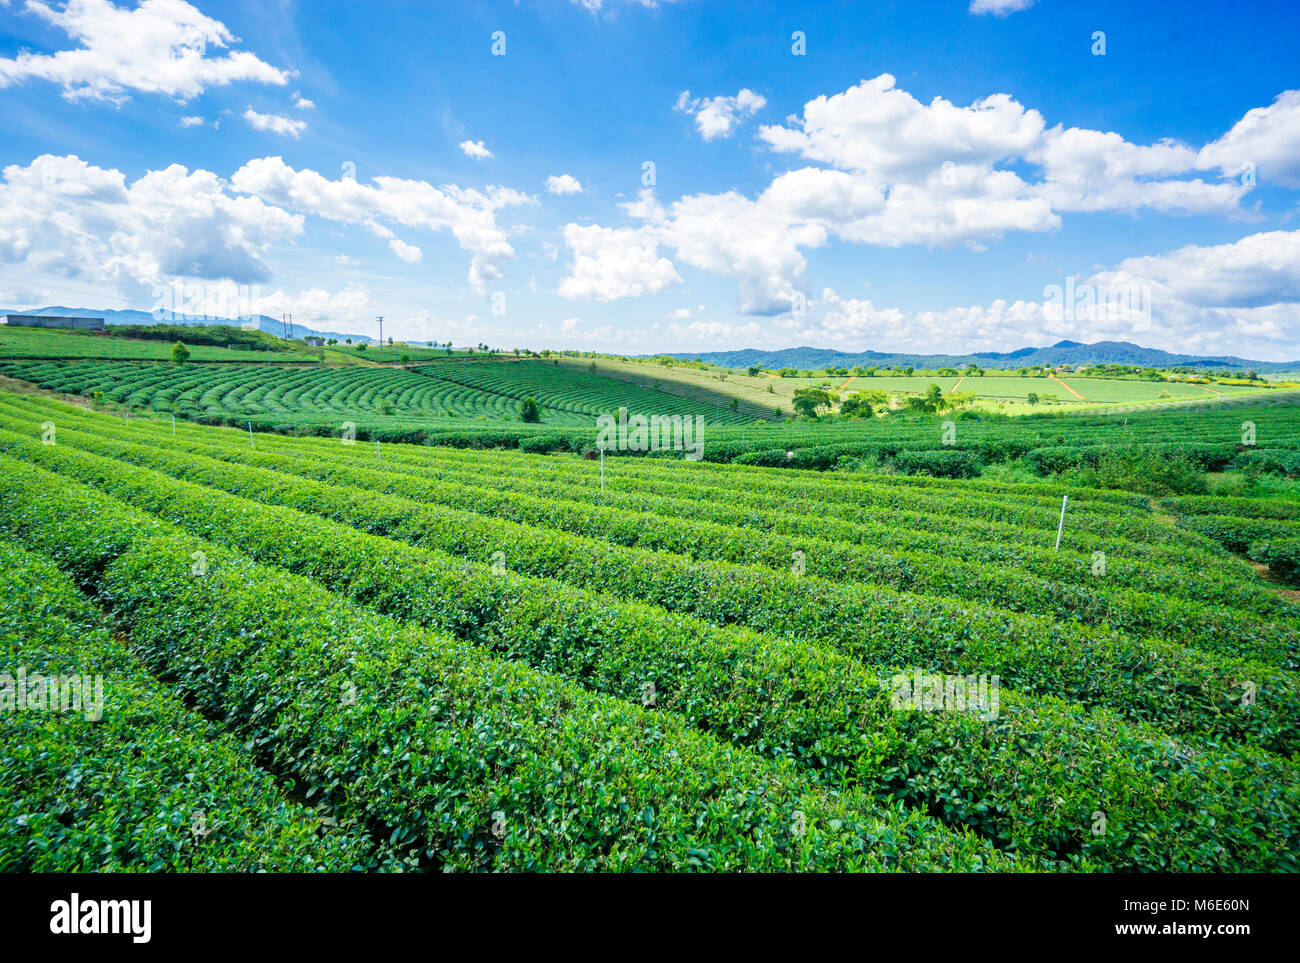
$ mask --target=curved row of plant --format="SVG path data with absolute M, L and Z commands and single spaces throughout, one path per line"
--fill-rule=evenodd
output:
M 272 777 L 252 764 L 234 740 L 188 708 L 166 687 L 153 679 L 89 601 L 53 563 L 0 538 L 0 669 L 15 687 L 22 685 L 23 703 L 0 712 L 0 872 L 216 871 L 221 872 L 346 870 L 371 859 L 372 844 L 364 834 L 325 824 L 327 814 L 285 799 Z M 54 678 L 62 679 L 53 712 L 49 703 Z M 102 704 L 93 693 L 98 675 Z
M 684 521 L 667 514 L 630 513 L 613 508 L 530 496 L 382 471 L 214 445 L 209 455 L 238 464 L 255 464 L 300 477 L 347 485 L 370 492 L 381 492 L 543 528 L 594 537 L 617 544 L 687 555 L 691 557 L 789 570 L 793 560 L 802 560 L 806 572 L 840 582 L 864 582 L 926 595 L 942 594 L 974 599 L 1012 611 L 1054 615 L 1092 625 L 1114 627 L 1214 652 L 1295 668 L 1300 647 L 1300 631 L 1292 623 L 1263 619 L 1261 614 L 1130 590 L 1056 583 L 1002 568 L 918 553 L 894 556 L 825 539 L 795 538 L 705 522 Z M 90 444 L 131 445 L 101 437 Z M 152 458 L 153 450 L 136 451 L 136 457 Z
M 902 552 L 915 565 L 926 566 L 925 556 L 941 556 L 938 567 L 963 563 L 993 563 L 1009 577 L 1014 570 L 1033 577 L 1088 587 L 1084 591 L 1106 593 L 1122 588 L 1159 593 L 1160 600 L 1206 601 L 1280 618 L 1296 619 L 1300 612 L 1248 577 L 1244 571 L 1221 556 L 1197 556 L 1197 578 L 1190 578 L 1188 551 L 1180 549 L 1173 564 L 1151 560 L 1149 547 L 1130 540 L 1107 539 L 1104 576 L 1093 571 L 1099 560 L 1083 550 L 1051 549 L 1051 535 L 988 521 L 966 521 L 960 517 L 966 495 L 953 492 L 952 515 L 940 519 L 914 512 L 866 513 L 847 506 L 799 500 L 789 503 L 745 492 L 745 479 L 736 479 L 732 490 L 690 486 L 689 476 L 663 472 L 661 481 L 625 478 L 610 471 L 603 493 L 598 488 L 600 480 L 570 470 L 570 465 L 537 465 L 497 460 L 442 462 L 391 450 L 383 454 L 383 471 L 413 474 L 427 482 L 439 479 L 505 492 L 519 492 L 574 501 L 591 500 L 607 507 L 696 519 L 772 533 L 862 544 L 883 568 L 890 564 L 890 552 Z M 337 445 L 305 449 L 295 444 L 274 443 L 259 446 L 259 452 L 302 453 L 336 464 L 357 464 L 361 459 Z M 185 449 L 203 452 L 221 448 L 192 438 L 180 443 Z
M 877 807 L 858 790 L 833 791 L 810 784 L 789 762 L 774 762 L 700 734 L 674 714 L 639 708 L 450 638 L 360 610 L 306 580 L 244 559 L 85 488 L 4 458 L 3 528 L 90 581 L 131 631 L 134 644 L 154 670 L 172 676 L 201 709 L 221 715 L 234 732 L 258 747 L 315 801 L 389 839 L 403 860 L 415 867 L 472 870 L 957 870 L 1013 868 L 1014 864 L 971 834 L 953 831 L 924 815 Z M 1254 839 L 1255 859 L 1264 858 L 1271 842 Z M 1207 856 L 1201 848 L 1176 858 Z
M 822 770 L 822 778 L 868 787 L 879 797 L 926 805 L 952 823 L 968 823 L 1007 848 L 1109 868 L 1154 869 L 1175 865 L 1275 866 L 1300 827 L 1278 819 L 1278 794 L 1300 798 L 1295 766 L 1249 749 L 1224 749 L 1189 755 L 1160 733 L 1055 702 L 1002 693 L 996 720 L 958 712 L 900 712 L 891 704 L 889 675 L 876 676 L 837 656 L 795 643 L 779 645 L 753 633 L 720 630 L 581 591 L 496 574 L 486 565 L 469 565 L 280 509 L 266 509 L 175 482 L 151 497 L 168 516 L 271 561 L 290 564 L 394 614 L 453 630 L 507 654 L 565 672 L 596 688 L 634 699 L 651 683 L 656 706 L 720 737 Z M 1171 817 L 1161 798 L 1167 792 L 1202 811 L 1232 810 L 1238 814 L 1230 835 L 1222 824 L 1189 825 L 1182 811 Z M 73 497 L 44 507 L 88 527 L 113 509 L 79 491 Z M 136 488 L 147 498 L 151 480 L 140 473 Z M 1098 812 L 1105 815 L 1106 833 L 1093 835 Z M 22 517 L 24 499 L 8 511 Z
M 850 504 L 807 503 L 804 489 L 794 505 L 742 491 L 762 481 L 732 478 L 730 489 L 693 485 L 693 472 L 661 472 L 665 482 L 636 478 L 634 493 L 608 491 L 599 499 L 606 508 L 626 507 L 665 516 L 687 514 L 726 526 L 767 528 L 777 535 L 806 536 L 796 549 L 783 545 L 773 559 L 775 567 L 789 566 L 792 551 L 811 555 L 814 544 L 832 541 L 902 551 L 898 556 L 859 552 L 837 544 L 814 556 L 839 571 L 842 556 L 854 556 L 844 571 L 903 587 L 925 587 L 915 579 L 939 583 L 943 592 L 962 591 L 963 578 L 949 579 L 943 570 L 980 562 L 1002 582 L 1000 603 L 1020 610 L 1042 604 L 1030 596 L 1034 587 L 1065 617 L 1113 619 L 1120 626 L 1182 638 L 1186 630 L 1182 612 L 1173 613 L 1175 598 L 1191 599 L 1194 610 L 1209 602 L 1294 622 L 1295 609 L 1246 576 L 1245 567 L 1224 556 L 1207 556 L 1190 546 L 1150 546 L 1124 539 L 1087 539 L 1078 552 L 1053 552 L 1041 546 L 1032 532 L 994 522 L 967 522 L 958 517 L 939 518 L 915 512 L 874 514 L 890 522 L 836 521 L 826 515 L 854 513 Z M 464 474 L 454 480 L 494 489 L 499 500 L 505 491 L 542 489 L 535 479 L 556 479 L 568 489 L 549 489 L 571 504 L 593 494 L 584 487 L 581 461 L 554 467 L 511 456 L 485 456 L 485 465 L 457 457 L 446 461 L 431 450 L 391 449 L 383 454 L 382 470 L 419 475 L 419 479 L 385 479 L 391 491 L 437 500 L 429 475 L 443 475 L 447 462 Z M 161 444 L 248 463 L 277 465 L 264 457 L 267 449 L 297 455 L 306 450 L 314 460 L 345 466 L 372 464 L 368 452 L 336 444 L 267 438 L 251 453 L 243 438 L 188 429 L 182 436 L 156 435 Z M 67 407 L 50 405 L 51 416 L 68 423 L 91 426 L 102 435 L 140 441 L 140 426 L 120 426 L 95 415 L 86 420 Z M 1120 607 L 1099 608 L 1089 599 L 1129 587 L 1158 595 L 1123 599 Z M 654 500 L 635 493 L 643 488 L 698 496 L 689 502 L 667 495 Z M 1104 551 L 1105 576 L 1094 574 L 1097 559 L 1086 551 Z M 955 491 L 953 509 L 959 516 L 969 496 Z M 29 418 L 33 413 L 26 403 L 4 409 Z M 1202 613 L 1214 631 L 1223 632 L 1214 613 Z M 989 587 L 975 583 L 970 594 L 984 598 Z M 1186 573 L 1194 566 L 1198 576 L 1191 580 Z M 1027 572 L 1027 579 L 1015 578 L 1016 570 Z
M 1241 737 L 1286 754 L 1293 752 L 1300 711 L 1294 673 L 1242 660 L 1211 656 L 1170 644 L 1147 641 L 960 602 L 717 563 L 693 563 L 681 557 L 626 548 L 453 511 L 431 509 L 408 500 L 366 493 L 191 455 L 107 445 L 99 450 L 118 459 L 102 463 L 65 445 L 47 446 L 4 432 L 0 438 L 10 451 L 117 493 L 138 491 L 122 461 L 150 466 L 175 477 L 268 504 L 291 507 L 419 546 L 506 566 L 509 570 L 558 580 L 696 616 L 719 625 L 739 623 L 777 638 L 814 640 L 870 666 L 917 666 L 943 673 L 997 673 L 1008 687 L 1114 709 L 1131 718 L 1209 741 Z M 1246 689 L 1262 692 L 1251 706 L 1242 702 Z

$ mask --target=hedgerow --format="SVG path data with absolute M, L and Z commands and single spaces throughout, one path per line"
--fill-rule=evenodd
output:
M 1064 586 L 1028 575 L 921 554 L 890 556 L 828 541 L 752 532 L 707 522 L 687 522 L 657 514 L 649 525 L 645 515 L 563 500 L 502 493 L 344 465 L 313 465 L 301 458 L 269 455 L 239 448 L 213 452 L 232 461 L 271 465 L 282 472 L 352 485 L 371 491 L 396 491 L 425 503 L 434 502 L 484 515 L 498 515 L 523 524 L 591 535 L 622 545 L 786 570 L 799 552 L 809 573 L 840 581 L 870 582 L 931 596 L 938 593 L 962 595 L 1016 611 L 1044 612 L 1094 625 L 1111 626 L 1193 645 L 1203 650 L 1290 666 L 1296 664 L 1300 632 L 1294 624 L 1264 619 L 1256 612 L 1236 612 L 1183 599 L 1172 604 L 1160 596 L 1105 588 L 1103 583 Z M 167 457 L 154 449 L 106 440 L 87 439 L 85 444 L 146 464 Z M 423 512 L 421 506 L 408 502 L 406 514 Z M 296 498 L 312 497 L 304 487 Z
M 286 773 L 292 773 L 311 801 L 366 826 L 412 868 L 451 870 L 790 870 L 958 870 L 1015 868 L 1015 863 L 969 833 L 948 830 L 921 813 L 877 807 L 857 790 L 829 791 L 810 784 L 788 762 L 768 761 L 699 733 L 670 713 L 644 710 L 442 636 L 362 611 L 300 578 L 252 563 L 216 545 L 184 535 L 77 485 L 10 487 L 3 527 L 35 545 L 57 545 L 64 563 L 93 579 L 102 597 L 131 631 L 134 644 L 153 670 L 174 676 L 200 709 L 216 714 Z M 36 471 L 4 458 L 5 481 L 39 481 Z M 206 575 L 194 575 L 194 553 L 203 553 Z
M 433 620 L 479 621 L 478 632 L 511 654 L 544 660 L 596 685 L 633 695 L 648 680 L 662 686 L 663 708 L 756 748 L 836 771 L 883 796 L 926 806 L 952 823 L 968 823 L 1004 846 L 1086 864 L 1141 869 L 1202 863 L 1226 845 L 1235 864 L 1275 865 L 1275 847 L 1295 832 L 1274 813 L 1277 779 L 1293 793 L 1286 763 L 1245 749 L 1202 753 L 1194 765 L 1163 736 L 1055 702 L 1003 694 L 1001 717 L 987 721 L 968 714 L 897 712 L 890 706 L 886 682 L 797 643 L 779 646 L 747 633 L 690 632 L 684 620 L 656 627 L 652 611 L 572 593 L 569 599 L 533 591 L 534 584 L 508 580 L 503 587 L 487 569 L 438 572 L 436 560 L 401 551 L 385 556 L 381 541 L 331 528 L 315 534 L 311 520 L 231 507 L 229 515 L 209 500 L 208 524 L 248 545 L 279 544 L 272 557 L 299 559 L 360 595 L 387 596 L 390 605 L 437 612 Z M 184 549 L 159 550 L 154 540 L 145 572 L 134 567 L 123 591 L 171 619 L 178 604 L 185 611 L 189 572 L 180 575 L 180 584 L 150 585 L 150 577 Z M 63 498 L 41 495 L 20 498 L 7 511 L 21 519 L 55 513 L 92 529 L 113 512 L 109 501 L 76 489 Z M 1156 801 L 1163 792 L 1209 794 L 1194 805 L 1238 813 L 1226 840 L 1221 825 L 1188 826 L 1181 812 L 1172 819 Z M 210 686 L 224 687 L 229 673 L 245 674 L 249 635 L 264 621 L 244 607 L 225 624 L 242 627 L 241 640 L 209 670 Z M 328 613 L 323 593 L 288 585 L 282 597 L 259 595 L 255 603 L 280 613 L 307 600 Z M 1089 805 L 1109 814 L 1111 828 L 1099 839 L 1090 829 Z M 1025 746 L 1051 747 L 1072 759 L 1069 768 L 1047 762 Z M 203 496 L 196 491 L 186 518 L 203 519 Z M 390 567 L 405 574 L 390 588 L 375 577 Z M 274 575 L 258 568 L 256 584 L 265 591 L 276 587 Z M 1055 793 L 1060 801 L 1047 813 L 1032 801 Z M 470 583 L 464 602 L 457 606 L 454 586 Z M 248 579 L 248 575 L 218 577 L 218 587 Z M 1270 811 L 1267 830 L 1257 818 L 1260 808 Z M 315 751 L 315 740 L 300 743 L 300 751 Z M 110 590 L 108 597 L 121 607 L 124 599 Z M 213 559 L 220 550 L 199 542 Z M 210 632 L 211 614 L 203 614 L 205 632 Z M 226 690 L 222 704 L 240 697 Z
M 349 869 L 370 859 L 372 847 L 366 835 L 340 827 L 329 813 L 288 801 L 272 778 L 253 763 L 221 728 L 188 710 L 167 687 L 154 680 L 91 604 L 54 565 L 0 538 L 0 670 L 15 680 L 21 667 L 29 684 L 37 677 L 102 676 L 102 717 L 86 712 L 7 708 L 0 718 L 0 872 L 312 871 Z

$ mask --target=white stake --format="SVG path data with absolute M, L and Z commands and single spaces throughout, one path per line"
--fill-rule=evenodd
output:
M 1068 504 L 1068 494 L 1063 497 L 1061 513 L 1055 549 L 1059 551 L 1062 536 L 1067 504 Z
M 604 486 L 604 449 L 600 448 L 600 477 L 601 491 L 603 494 Z
M 376 457 L 377 461 L 381 461 L 380 450 L 380 441 L 376 438 Z
M 175 434 L 175 416 L 173 413 L 171 416 L 171 421 L 172 433 Z
M 253 431 L 251 425 L 251 420 L 248 425 L 250 440 L 250 448 L 254 447 Z

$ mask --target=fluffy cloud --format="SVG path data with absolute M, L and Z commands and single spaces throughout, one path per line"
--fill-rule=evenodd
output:
M 1042 300 L 996 300 L 988 304 L 912 312 L 876 305 L 869 299 L 844 298 L 828 287 L 802 311 L 771 319 L 763 324 L 712 322 L 671 326 L 674 337 L 692 347 L 785 347 L 792 343 L 830 344 L 849 350 L 870 349 L 950 354 L 955 343 L 998 351 L 1052 343 L 1061 339 L 1138 341 L 1188 353 L 1243 356 L 1293 360 L 1300 356 L 1300 231 L 1253 234 L 1226 245 L 1185 247 L 1165 254 L 1127 259 L 1110 269 L 1070 282 L 1076 299 L 1070 310 L 1045 287 Z M 1133 310 L 1117 312 L 1113 307 L 1124 298 Z
M 399 239 L 394 238 L 389 240 L 389 247 L 396 256 L 407 263 L 419 263 L 422 259 L 422 250 L 417 246 L 411 245 L 404 242 Z
M 582 193 L 582 186 L 576 178 L 568 174 L 547 176 L 546 188 L 549 193 L 563 196 Z
M 476 141 L 464 140 L 459 145 L 460 149 L 468 156 L 476 160 L 483 160 L 492 158 L 495 155 L 487 148 L 482 140 Z
M 243 114 L 244 119 L 255 129 L 293 137 L 298 139 L 302 131 L 306 129 L 306 122 L 278 115 L 260 113 L 249 107 Z
M 1005 17 L 1012 13 L 1027 9 L 1033 5 L 1036 0 L 971 0 L 969 12 L 973 14 L 990 14 L 1000 17 Z
M 344 223 L 359 224 L 386 238 L 392 234 L 382 224 L 384 220 L 409 227 L 451 232 L 463 249 L 473 254 L 468 279 L 477 290 L 483 290 L 489 280 L 502 277 L 501 266 L 515 256 L 505 231 L 496 222 L 496 212 L 505 207 L 534 203 L 530 196 L 504 187 L 491 187 L 484 192 L 447 185 L 436 187 L 427 182 L 380 176 L 367 185 L 347 177 L 334 181 L 310 169 L 294 170 L 278 156 L 249 161 L 230 180 L 235 190 L 300 213 L 314 215 Z
M 184 0 L 144 0 L 134 9 L 119 8 L 107 0 L 71 0 L 61 9 L 39 0 L 29 0 L 24 8 L 81 43 L 78 48 L 49 54 L 20 53 L 15 59 L 0 59 L 0 88 L 37 78 L 60 85 L 67 100 L 92 99 L 121 102 L 132 92 L 163 94 L 184 102 L 211 88 L 242 81 L 279 85 L 287 84 L 288 74 L 246 51 L 235 51 L 221 57 L 208 57 L 208 49 L 225 49 L 238 41 L 223 23 L 208 17 Z
M 148 173 L 128 185 L 124 173 L 88 165 L 78 157 L 42 155 L 27 166 L 6 166 L 0 186 L 0 263 L 23 263 L 26 270 L 107 283 L 155 285 L 173 276 L 257 284 L 271 277 L 263 259 L 273 243 L 301 234 L 303 218 L 256 198 L 233 196 L 217 175 L 176 165 Z
M 675 104 L 675 109 L 693 116 L 701 136 L 707 141 L 728 136 L 741 121 L 766 106 L 766 99 L 745 87 L 734 96 L 718 96 L 711 98 L 691 98 L 689 90 L 683 90 Z
M 205 125 L 205 119 L 201 116 L 182 116 L 179 121 L 179 126 L 187 128 Z
M 357 325 L 373 321 L 374 311 L 369 292 L 361 285 L 349 285 L 342 290 L 333 292 L 322 288 L 312 288 L 289 294 L 281 290 L 263 296 L 253 302 L 251 312 L 276 317 L 286 313 L 292 314 L 294 323 L 316 328 L 327 327 L 333 329 L 343 325 Z
M 1290 90 L 1280 94 L 1271 105 L 1250 110 L 1220 139 L 1202 148 L 1199 157 L 1200 167 L 1218 167 L 1226 177 L 1237 177 L 1254 171 L 1259 179 L 1295 189 L 1300 187 L 1300 90 Z
M 642 225 L 630 229 L 641 244 L 649 240 L 673 251 L 679 262 L 739 280 L 742 313 L 778 315 L 803 302 L 804 249 L 822 247 L 834 239 L 886 247 L 916 244 L 981 248 L 1009 232 L 1046 232 L 1060 229 L 1063 211 L 1152 211 L 1244 217 L 1240 202 L 1252 184 L 1235 176 L 1246 153 L 1280 183 L 1300 176 L 1300 92 L 1287 92 L 1270 107 L 1251 112 L 1220 140 L 1201 149 L 1167 140 L 1148 146 L 1130 143 L 1117 133 L 1047 125 L 1042 115 L 999 93 L 960 107 L 938 96 L 926 105 L 896 86 L 895 78 L 885 73 L 832 96 L 820 96 L 806 103 L 801 116 L 760 128 L 759 138 L 776 152 L 816 164 L 780 174 L 753 200 L 735 192 L 688 196 L 665 206 L 648 193 L 623 208 Z M 595 273 L 605 264 L 620 265 L 614 257 L 585 262 L 586 277 L 567 290 L 630 290 L 616 281 L 604 284 Z M 731 129 L 725 117 L 700 126 L 706 137 Z M 697 112 L 706 104 L 684 94 L 678 106 Z
M 647 234 L 631 229 L 611 229 L 594 226 L 584 226 L 570 223 L 564 229 L 565 244 L 575 253 L 572 274 L 561 282 L 558 293 L 566 298 L 607 302 L 616 299 L 656 292 L 681 281 L 671 262 L 659 255 L 656 241 Z
M 619 0 L 570 0 L 574 4 L 580 6 L 593 14 L 599 14 L 607 3 L 611 6 L 615 5 Z M 669 3 L 676 2 L 676 0 L 623 0 L 628 5 L 651 9 L 657 9 L 660 3 Z
M 315 109 L 315 103 L 299 94 L 295 94 L 294 105 L 296 109 Z

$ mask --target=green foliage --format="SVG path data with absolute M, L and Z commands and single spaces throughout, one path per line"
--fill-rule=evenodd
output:
M 184 343 L 177 341 L 172 347 L 170 353 L 170 360 L 174 363 L 182 363 L 188 361 L 191 355 L 189 350 Z
M 1133 451 L 1106 451 L 1099 456 L 1096 462 L 1068 470 L 1065 477 L 1069 482 L 1085 487 L 1120 489 L 1158 496 L 1202 493 L 1207 490 L 1206 473 L 1201 464 L 1191 455 L 1148 449 Z
M 539 423 L 541 420 L 541 409 L 536 399 L 530 396 L 523 399 L 520 405 L 520 419 L 526 423 Z
M 1249 558 L 1267 565 L 1271 573 L 1279 579 L 1293 585 L 1300 584 L 1300 537 L 1283 538 L 1254 542 L 1249 547 L 1247 553 Z
M 0 714 L 0 871 L 15 872 L 220 872 L 345 870 L 364 861 L 369 848 L 363 832 L 325 824 L 322 814 L 282 798 L 274 780 L 251 762 L 235 739 L 184 706 L 168 685 L 156 681 L 91 603 L 52 563 L 0 539 L 0 665 L 11 678 L 22 665 L 31 676 L 102 676 L 102 716 L 95 720 L 84 711 L 8 710 Z
M 815 419 L 819 410 L 832 407 L 838 400 L 837 395 L 819 388 L 809 387 L 798 389 L 794 392 L 792 404 L 797 412 L 807 418 Z

